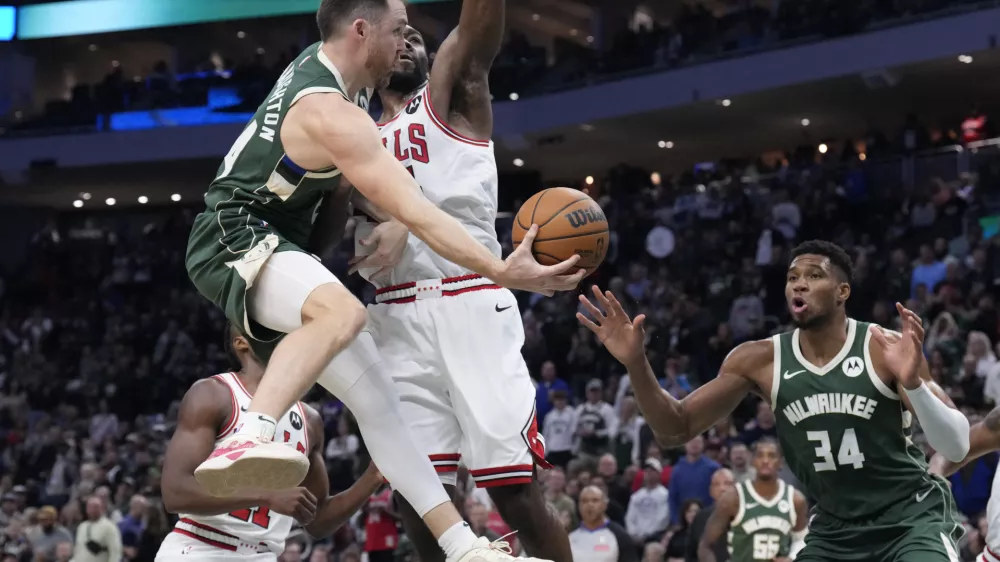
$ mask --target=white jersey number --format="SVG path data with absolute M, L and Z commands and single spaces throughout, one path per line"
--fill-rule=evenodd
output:
M 820 462 L 814 463 L 814 468 L 817 472 L 837 470 L 837 465 L 844 466 L 849 465 L 858 470 L 863 467 L 865 456 L 860 450 L 854 428 L 847 428 L 843 434 L 836 462 L 833 457 L 831 443 L 828 431 L 809 431 L 806 435 L 808 440 L 818 442 L 815 452 Z
M 224 158 L 223 169 L 216 179 L 224 177 L 231 173 L 233 167 L 237 159 L 253 137 L 257 130 L 258 126 L 256 120 L 252 120 L 236 140 L 227 154 Z

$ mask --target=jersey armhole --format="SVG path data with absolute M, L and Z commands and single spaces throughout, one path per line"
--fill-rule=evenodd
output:
M 346 100 L 352 103 L 355 103 L 348 98 L 344 92 L 336 88 L 327 86 L 315 86 L 304 88 L 296 93 L 289 105 L 290 108 L 303 98 L 309 95 L 318 94 L 326 94 L 333 93 L 341 95 Z
M 737 482 L 736 489 L 739 500 L 739 507 L 736 515 L 731 522 L 729 526 L 733 527 L 738 526 L 742 521 L 742 520 L 745 515 L 746 500 L 743 488 L 744 482 Z
M 773 345 L 772 386 L 770 396 L 770 405 L 773 412 L 777 407 L 777 400 L 780 382 L 780 359 L 781 355 L 780 342 L 780 333 L 771 337 Z
M 232 387 L 226 380 L 224 374 L 218 374 L 213 377 L 221 383 L 226 388 L 229 393 L 231 402 L 231 409 L 229 414 L 216 436 L 217 439 L 221 438 L 231 431 L 236 424 L 238 418 L 237 413 L 239 410 L 239 406 Z
M 878 329 L 883 329 L 875 324 L 870 324 L 868 329 L 865 330 L 865 336 L 863 345 L 865 366 L 869 376 L 870 380 L 877 390 L 884 396 L 889 399 L 899 401 L 900 399 L 899 395 L 887 386 L 878 375 L 875 369 L 871 356 L 870 348 L 872 335 L 870 327 L 874 326 Z

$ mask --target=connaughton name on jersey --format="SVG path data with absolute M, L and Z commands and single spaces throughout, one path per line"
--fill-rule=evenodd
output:
M 259 137 L 270 142 L 274 141 L 276 131 L 273 127 L 277 126 L 280 120 L 281 113 L 282 99 L 294 76 L 294 63 L 291 63 L 285 70 L 279 78 L 273 94 L 269 99 L 267 103 L 264 121 Z
M 804 397 L 804 398 L 792 402 L 782 410 L 787 419 L 793 426 L 803 420 L 816 415 L 825 414 L 846 414 L 870 420 L 876 409 L 878 401 L 863 396 L 847 393 L 822 393 Z

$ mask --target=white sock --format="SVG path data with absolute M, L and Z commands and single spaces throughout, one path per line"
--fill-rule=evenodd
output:
M 456 559 L 470 551 L 477 538 L 467 523 L 463 521 L 454 525 L 442 534 L 438 539 L 439 544 L 449 560 Z
M 253 437 L 265 442 L 273 441 L 276 429 L 276 420 L 269 416 L 256 412 L 248 412 L 241 417 L 243 418 L 241 426 L 237 431 L 238 434 Z

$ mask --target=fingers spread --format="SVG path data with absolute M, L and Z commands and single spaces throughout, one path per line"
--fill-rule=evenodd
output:
M 595 334 L 599 334 L 600 327 L 589 319 L 580 312 L 576 313 L 576 317 L 580 323 L 591 331 Z
M 604 313 L 599 309 L 587 298 L 583 295 L 579 295 L 579 300 L 584 307 L 591 315 L 594 318 L 599 322 L 601 320 L 605 318 Z

